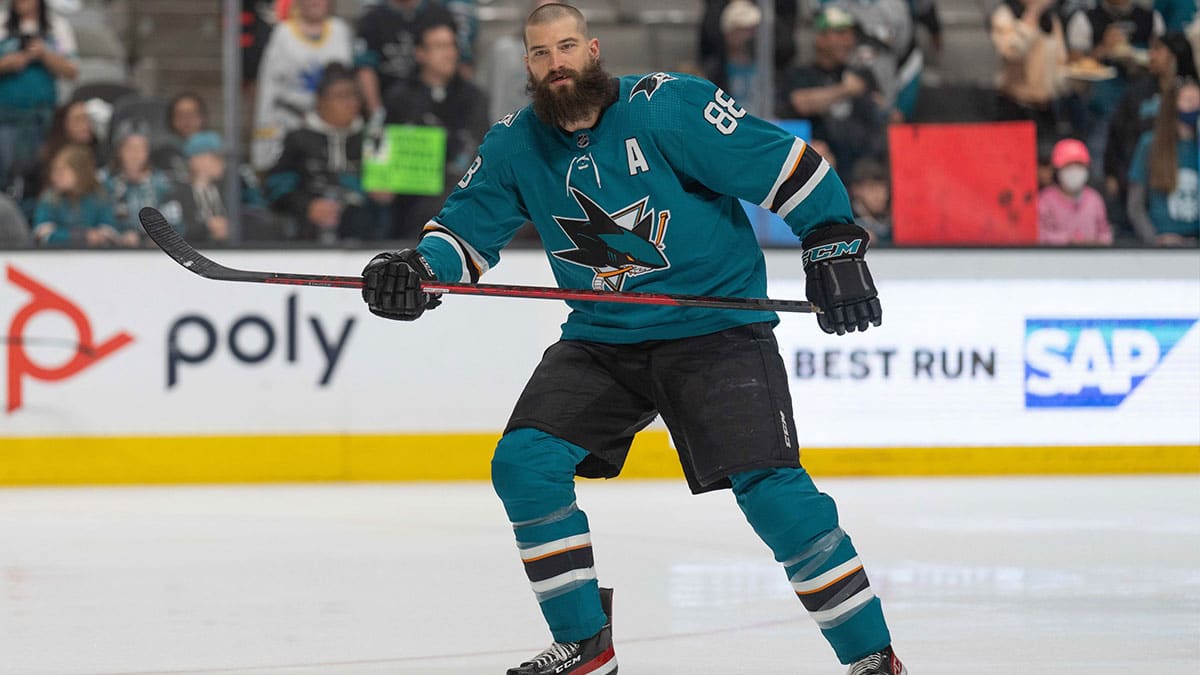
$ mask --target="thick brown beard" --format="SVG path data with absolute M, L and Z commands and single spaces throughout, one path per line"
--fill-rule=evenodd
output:
M 552 125 L 563 127 L 585 120 L 611 102 L 615 96 L 615 83 L 611 75 L 604 70 L 599 59 L 595 59 L 586 65 L 581 73 L 570 69 L 562 69 L 550 73 L 541 81 L 535 81 L 531 72 L 526 89 L 532 99 L 534 111 L 539 118 Z M 573 82 L 572 86 L 559 88 L 551 85 L 551 80 L 563 74 L 569 75 Z

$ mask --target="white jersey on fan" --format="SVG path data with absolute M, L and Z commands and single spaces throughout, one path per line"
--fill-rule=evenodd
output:
M 273 29 L 262 58 L 259 75 L 255 116 L 255 132 L 251 156 L 253 165 L 257 170 L 268 170 L 278 159 L 286 133 L 300 126 L 306 113 L 314 108 L 316 86 L 326 65 L 335 61 L 351 67 L 353 56 L 353 34 L 347 24 L 339 18 L 333 17 L 326 20 L 321 35 L 314 39 L 304 34 L 295 18 L 282 22 Z

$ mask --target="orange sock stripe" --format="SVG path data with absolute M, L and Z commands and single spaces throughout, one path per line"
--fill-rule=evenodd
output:
M 801 592 L 797 591 L 798 596 L 814 594 L 829 588 L 834 585 L 862 571 L 865 568 L 861 565 L 856 568 L 818 588 L 809 591 Z
M 591 547 L 591 543 L 563 549 L 532 558 L 527 559 L 523 559 L 523 563 L 530 563 L 566 553 Z

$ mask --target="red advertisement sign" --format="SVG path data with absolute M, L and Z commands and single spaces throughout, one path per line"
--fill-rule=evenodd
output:
M 893 202 L 894 241 L 899 245 L 1031 245 L 1037 243 L 1037 200 L 1035 127 L 1031 122 L 1004 122 L 1000 123 L 891 125 L 889 132 Z

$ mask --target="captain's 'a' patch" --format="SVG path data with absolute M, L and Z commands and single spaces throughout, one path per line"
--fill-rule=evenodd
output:
M 657 72 L 644 76 L 633 88 L 628 99 L 631 103 L 635 96 L 640 93 L 644 94 L 647 100 L 651 100 L 654 94 L 661 86 L 667 82 L 679 79 L 665 72 Z

